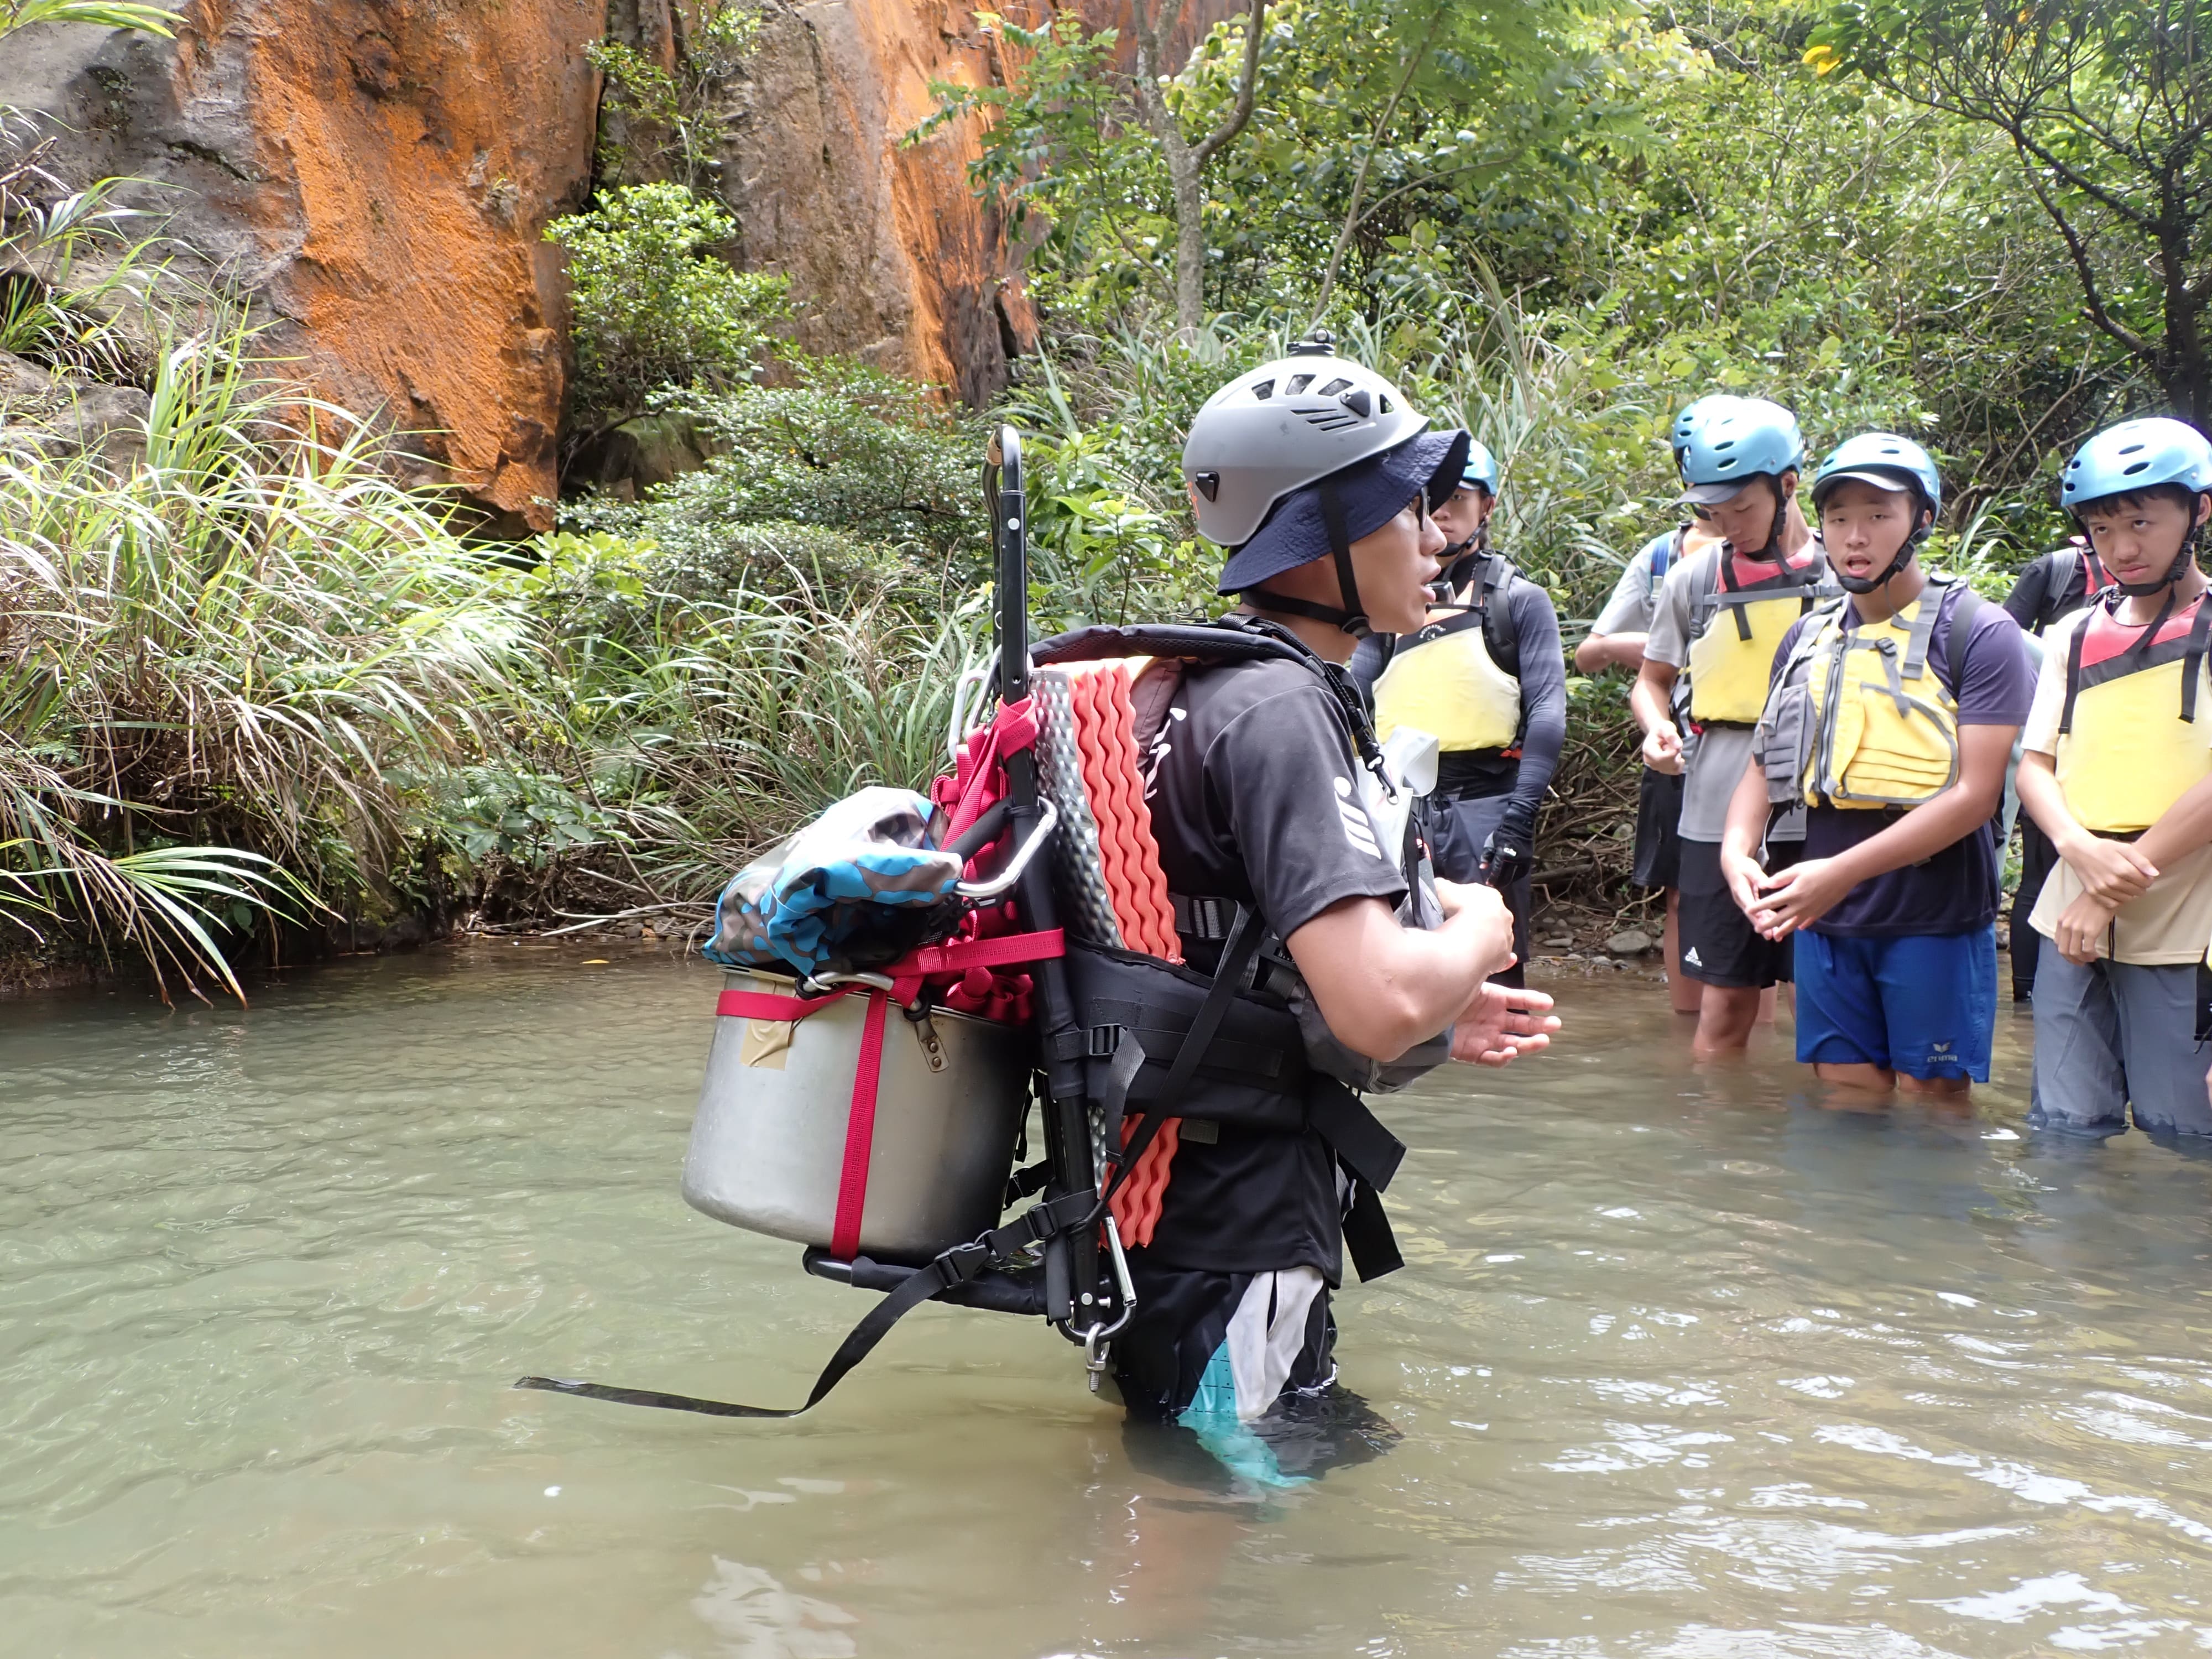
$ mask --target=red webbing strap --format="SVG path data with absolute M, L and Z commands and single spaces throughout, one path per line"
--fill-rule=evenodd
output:
M 882 991 L 871 991 L 851 1100 L 830 1249 L 832 1256 L 848 1262 L 858 1254 L 867 1188 L 889 997 Z
M 723 990 L 718 1000 L 716 1011 L 718 1017 L 732 1017 L 790 1023 L 800 1021 L 850 994 L 854 988 L 848 987 L 822 997 L 810 999 L 731 989 Z
M 893 994 L 902 1004 L 909 1004 L 919 992 L 924 977 L 976 969 L 1018 965 L 1066 955 L 1064 930 L 1055 928 L 923 946 L 885 970 L 894 978 Z

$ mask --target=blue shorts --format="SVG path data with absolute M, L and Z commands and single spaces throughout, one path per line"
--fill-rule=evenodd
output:
M 1988 1081 L 1997 994 L 1994 923 L 1966 933 L 1871 938 L 1833 937 L 1812 931 L 1796 934 L 1796 1053 L 1799 1061 L 1817 1064 L 1873 1064 L 1916 1079 L 1963 1078 Z

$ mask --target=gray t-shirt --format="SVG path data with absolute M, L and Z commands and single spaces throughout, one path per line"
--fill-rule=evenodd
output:
M 1658 595 L 1651 572 L 1656 558 L 1662 570 L 1669 568 L 1673 543 L 1678 532 L 1669 531 L 1652 538 L 1628 562 L 1605 605 L 1589 628 L 1590 635 L 1600 637 L 1625 633 L 1650 632 Z
M 1723 838 L 1729 801 L 1750 763 L 1755 734 L 1753 727 L 1711 726 L 1698 733 L 1683 726 L 1686 777 L 1679 831 L 1683 839 L 1717 844 Z M 1728 550 L 1723 543 L 1703 550 L 1675 562 L 1668 573 L 1655 607 L 1645 650 L 1645 658 L 1686 671 L 1689 659 L 1697 598 L 1718 586 L 1720 559 Z

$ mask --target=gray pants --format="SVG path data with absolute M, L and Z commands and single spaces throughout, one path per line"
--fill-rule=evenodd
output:
M 2045 939 L 2039 953 L 2033 994 L 2034 1057 L 2029 1122 L 2032 1127 L 2097 1136 L 2123 1133 L 2131 1103 L 2136 1126 L 2148 1132 L 2212 1136 L 2212 1104 L 2207 1102 L 2206 1054 L 2195 1040 L 2196 966 L 2119 963 L 2101 960 L 2085 965 L 2068 961 Z

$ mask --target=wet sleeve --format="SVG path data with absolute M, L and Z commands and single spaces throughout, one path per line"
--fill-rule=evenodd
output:
M 1654 604 L 1650 569 L 1654 547 L 1671 539 L 1671 532 L 1639 550 L 1625 568 L 1605 605 L 1590 626 L 1589 632 L 1594 638 L 1629 632 L 1649 632 Z
M 1357 760 L 1335 704 L 1321 686 L 1305 684 L 1255 702 L 1222 729 L 1208 749 L 1204 764 L 1207 787 L 1228 821 L 1256 902 L 1271 927 L 1285 937 L 1345 897 L 1375 896 L 1394 904 L 1406 890 L 1395 850 L 1384 848 L 1361 801 Z
M 1548 593 L 1532 582 L 1519 579 L 1513 583 L 1509 599 L 1519 660 L 1522 721 L 1520 760 L 1513 799 L 1532 814 L 1549 787 L 1564 746 L 1566 730 L 1565 669 L 1556 611 Z
M 1688 665 L 1692 618 L 1692 574 L 1705 562 L 1703 555 L 1676 562 L 1668 571 L 1656 603 L 1644 657 L 1680 669 Z
M 2023 725 L 2028 718 L 2037 690 L 2037 678 L 2031 666 L 2021 628 L 2006 608 L 1984 606 L 1975 616 L 1963 663 L 1962 683 L 1957 689 L 1958 717 L 1960 725 Z
M 2048 553 L 2039 556 L 2023 568 L 2002 606 L 2021 629 L 2032 629 L 2047 604 L 2051 559 Z

